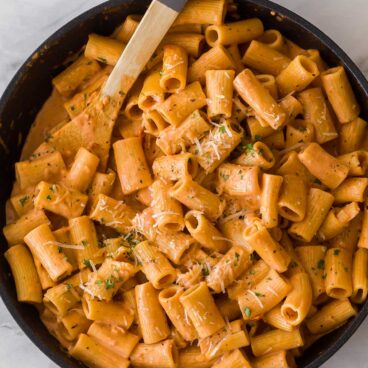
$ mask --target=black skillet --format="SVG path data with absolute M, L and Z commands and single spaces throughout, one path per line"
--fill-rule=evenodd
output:
M 5 202 L 9 196 L 14 178 L 14 164 L 19 158 L 22 145 L 37 112 L 51 92 L 51 79 L 62 70 L 61 62 L 77 51 L 86 43 L 88 34 L 92 32 L 107 35 L 129 14 L 144 13 L 149 1 L 111 0 L 87 11 L 64 26 L 43 43 L 37 51 L 39 57 L 35 58 L 30 57 L 15 75 L 0 100 L 0 135 L 6 147 L 0 143 L 0 164 L 2 180 L 0 190 L 0 229 L 5 225 Z M 294 13 L 267 0 L 238 0 L 241 15 L 246 18 L 255 17 L 261 18 L 267 28 L 276 28 L 293 41 L 305 48 L 319 49 L 323 57 L 331 67 L 342 63 L 346 69 L 362 109 L 362 117 L 366 119 L 368 115 L 368 83 L 361 72 L 348 56 L 329 38 L 314 26 Z M 57 341 L 51 337 L 41 323 L 36 311 L 33 307 L 17 302 L 14 284 L 4 257 L 0 256 L 0 294 L 9 311 L 28 337 L 52 360 L 62 368 L 81 367 L 78 363 L 62 352 Z M 299 367 L 308 368 L 315 368 L 320 366 L 330 357 L 348 340 L 363 321 L 368 312 L 368 303 L 366 301 L 355 318 L 338 330 L 326 336 L 313 345 L 298 362 Z M 1 255 L 7 248 L 5 240 L 1 234 L 0 247 Z

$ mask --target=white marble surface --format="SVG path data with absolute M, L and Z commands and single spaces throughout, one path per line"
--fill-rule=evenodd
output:
M 0 95 L 17 69 L 22 63 L 42 41 L 66 22 L 86 10 L 102 2 L 101 0 L 0 0 Z M 293 10 L 313 23 L 338 43 L 368 76 L 368 46 L 367 42 L 368 26 L 368 0 L 275 0 L 280 4 Z M 12 318 L 0 300 L 0 368 L 56 368 L 57 366 L 38 350 L 23 333 Z M 368 368 L 368 319 L 342 349 L 323 366 L 323 368 Z

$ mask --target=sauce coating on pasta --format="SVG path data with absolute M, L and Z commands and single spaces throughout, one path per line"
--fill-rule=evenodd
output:
M 360 116 L 360 109 L 343 66 L 328 67 L 318 50 L 301 48 L 275 29 L 265 30 L 261 19 L 240 19 L 235 2 L 222 0 L 189 0 L 118 111 L 106 101 L 99 106 L 107 118 L 105 127 L 95 127 L 97 117 L 82 112 L 96 101 L 100 90 L 142 17 L 130 14 L 110 37 L 91 34 L 83 54 L 53 79 L 53 94 L 39 113 L 23 150 L 22 160 L 15 165 L 16 181 L 7 205 L 7 224 L 3 230 L 9 246 L 5 256 L 12 270 L 19 301 L 35 305 L 45 326 L 69 354 L 89 367 L 152 367 L 205 368 L 246 367 L 250 368 L 297 367 L 294 358 L 304 354 L 309 346 L 356 315 L 359 305 L 366 301 L 368 286 L 368 218 L 367 195 L 368 139 L 366 123 Z

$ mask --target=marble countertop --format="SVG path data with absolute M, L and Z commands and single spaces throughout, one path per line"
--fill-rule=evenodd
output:
M 0 96 L 18 68 L 40 43 L 65 23 L 84 11 L 104 1 L 98 0 L 0 0 Z M 339 44 L 356 63 L 368 78 L 368 47 L 366 41 L 368 30 L 368 0 L 273 0 L 294 11 L 313 23 Z M 0 367 L 15 368 L 57 368 L 23 333 L 0 300 Z M 324 364 L 322 368 L 368 368 L 368 353 L 367 349 L 368 333 L 368 318 L 350 340 L 328 362 Z

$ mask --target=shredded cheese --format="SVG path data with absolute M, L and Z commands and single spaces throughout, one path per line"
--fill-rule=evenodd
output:
M 261 309 L 264 309 L 264 306 L 262 302 L 258 296 L 251 290 L 247 290 L 247 292 L 253 296 L 255 298 Z
M 83 250 L 86 248 L 82 245 L 66 244 L 60 242 L 54 241 L 49 241 L 44 244 L 46 245 L 55 245 L 61 248 L 72 249 L 79 250 Z

